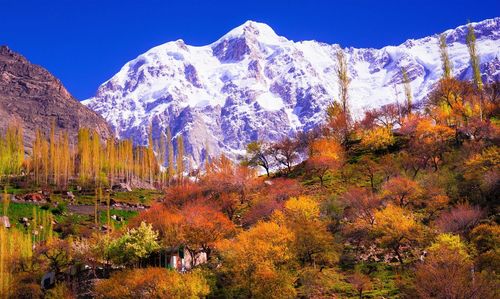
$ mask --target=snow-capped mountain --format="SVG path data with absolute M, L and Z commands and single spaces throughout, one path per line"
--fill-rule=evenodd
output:
M 322 122 L 326 105 L 339 96 L 335 71 L 338 46 L 314 41 L 295 42 L 277 35 L 268 25 L 251 21 L 247 21 L 210 45 L 200 47 L 186 45 L 181 39 L 155 47 L 124 65 L 118 73 L 100 86 L 95 96 L 85 101 L 85 105 L 102 115 L 115 129 L 119 138 L 132 138 L 138 145 L 147 143 L 148 126 L 152 126 L 155 139 L 170 126 L 173 135 L 182 134 L 187 152 L 194 163 L 199 164 L 206 156 L 209 147 L 209 156 L 216 156 L 223 153 L 233 157 L 242 152 L 248 143 L 256 139 L 276 140 L 302 129 L 310 129 Z M 412 90 L 417 101 L 424 99 L 442 74 L 437 35 L 415 40 L 411 39 L 398 46 L 388 46 L 381 49 L 368 49 L 346 48 L 351 81 L 350 92 L 350 106 L 355 115 L 361 115 L 364 109 L 403 100 L 401 67 L 405 67 L 412 82 Z M 484 80 L 500 80 L 500 17 L 474 23 Z M 455 29 L 446 31 L 454 75 L 460 78 L 470 78 L 469 57 L 465 41 L 467 26 L 461 26 Z

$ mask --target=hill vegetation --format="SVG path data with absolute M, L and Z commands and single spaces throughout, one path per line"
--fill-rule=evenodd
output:
M 499 84 L 482 84 L 477 62 L 474 34 L 471 29 L 468 40 L 474 74 L 472 83 L 452 79 L 445 41 L 441 43 L 444 76 L 424 103 L 413 103 L 411 87 L 407 81 L 404 104 L 396 103 L 366 112 L 361 120 L 352 119 L 349 110 L 349 78 L 344 54 L 339 51 L 337 74 L 341 92 L 338 100 L 326 107 L 328 116 L 322 127 L 272 144 L 260 141 L 249 144 L 245 161 L 239 165 L 224 156 L 208 159 L 202 172 L 185 174 L 182 155 L 174 156 L 170 138 L 133 149 L 131 142 L 109 140 L 103 144 L 90 130 L 81 130 L 77 145 L 71 146 L 67 137 L 56 140 L 51 132 L 48 140 L 38 132 L 32 154 L 26 157 L 22 148 L 22 131 L 13 125 L 0 140 L 0 170 L 6 186 L 2 203 L 3 215 L 12 215 L 10 201 L 14 188 L 38 186 L 55 194 L 77 188 L 88 189 L 96 199 L 108 203 L 107 215 L 82 229 L 69 229 L 71 223 L 56 222 L 59 211 L 33 208 L 29 226 L 0 228 L 0 294 L 6 298 L 406 298 L 498 298 L 500 253 L 498 206 L 500 175 L 499 123 Z M 120 227 L 112 225 L 109 205 L 112 186 L 119 182 L 131 182 L 135 179 L 165 190 L 163 196 Z M 39 281 L 48 273 L 55 280 L 42 290 Z M 166 159 L 168 167 L 160 167 Z M 99 229 L 105 222 L 107 230 Z

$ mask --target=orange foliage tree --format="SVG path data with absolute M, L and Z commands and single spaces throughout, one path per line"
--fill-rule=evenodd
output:
M 424 298 L 497 298 L 498 294 L 498 289 L 493 282 L 484 275 L 478 272 L 475 272 L 472 260 L 466 250 L 465 246 L 460 240 L 458 236 L 444 234 L 439 236 L 436 241 L 428 250 L 428 256 L 422 264 L 417 265 L 415 275 L 415 288 L 419 297 Z
M 340 143 L 333 139 L 321 138 L 323 139 L 317 139 L 312 142 L 310 146 L 310 156 L 307 162 L 306 166 L 309 171 L 320 179 L 321 186 L 324 186 L 324 176 L 330 171 L 340 168 L 344 162 L 344 151 Z
M 206 204 L 198 203 L 193 203 L 185 206 L 180 212 L 183 218 L 182 223 L 182 231 L 186 248 L 194 259 L 199 253 L 204 252 L 209 260 L 217 242 L 232 235 L 235 229 L 233 224 L 225 215 Z
M 403 177 L 395 177 L 390 179 L 382 186 L 382 190 L 381 195 L 384 199 L 394 202 L 402 207 L 406 207 L 410 204 L 416 206 L 422 192 L 420 185 L 416 182 L 407 178 Z
M 201 272 L 196 270 L 182 274 L 175 271 L 162 268 L 146 268 L 144 269 L 138 269 L 119 271 L 115 273 L 108 279 L 99 280 L 96 284 L 95 289 L 95 298 L 191 298 L 201 298 L 207 296 L 211 288 Z
M 218 249 L 222 261 L 220 271 L 223 279 L 227 284 L 225 290 L 228 297 L 251 298 L 295 298 L 296 292 L 294 285 L 296 278 L 292 270 L 294 266 L 294 257 L 292 249 L 294 234 L 287 228 L 272 222 L 260 222 L 249 230 L 240 233 L 235 239 L 223 241 Z

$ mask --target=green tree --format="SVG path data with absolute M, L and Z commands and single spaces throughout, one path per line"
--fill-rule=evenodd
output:
M 110 244 L 110 251 L 114 261 L 120 264 L 131 266 L 138 263 L 141 259 L 146 257 L 156 250 L 158 250 L 160 247 L 157 241 L 158 237 L 158 233 L 153 230 L 152 225 L 142 222 L 138 228 L 132 228 L 119 238 L 114 241 Z

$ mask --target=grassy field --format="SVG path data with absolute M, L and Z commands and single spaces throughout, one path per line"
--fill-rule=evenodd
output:
M 18 220 L 24 217 L 32 219 L 35 210 L 39 214 L 43 211 L 49 211 L 54 216 L 54 220 L 58 223 L 70 223 L 76 226 L 92 226 L 94 223 L 94 215 L 72 213 L 68 212 L 67 207 L 63 204 L 59 204 L 56 206 L 47 204 L 43 205 L 39 205 L 32 203 L 22 203 L 10 202 L 7 211 L 7 215 L 9 218 L 11 225 L 24 230 L 24 226 Z M 114 209 L 110 209 L 110 215 L 115 215 L 119 216 L 124 220 L 120 221 L 111 220 L 115 228 L 119 228 L 127 224 L 129 220 L 137 215 L 139 211 L 131 211 Z M 107 211 L 101 207 L 99 215 L 100 221 L 98 222 L 102 225 L 107 224 Z M 0 203 L 0 211 L 3 211 L 3 203 Z

